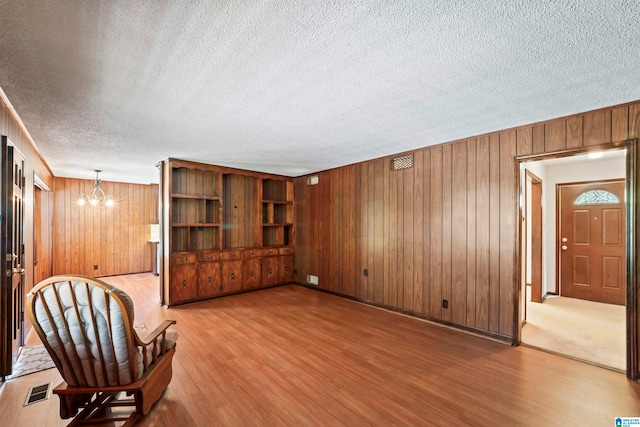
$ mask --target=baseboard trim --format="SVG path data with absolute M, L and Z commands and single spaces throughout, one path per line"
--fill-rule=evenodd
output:
M 453 330 L 476 336 L 509 345 L 514 345 L 512 337 L 480 329 L 441 320 L 410 311 L 402 309 L 347 295 L 342 294 L 337 292 L 321 288 L 306 283 L 294 282 L 294 284 L 313 290 L 322 292 L 350 300 L 359 303 L 398 314 L 407 316 L 442 327 L 446 327 Z

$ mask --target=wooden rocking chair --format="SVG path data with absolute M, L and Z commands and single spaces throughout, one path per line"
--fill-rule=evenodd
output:
M 128 295 L 104 282 L 84 276 L 54 276 L 39 283 L 27 296 L 27 310 L 34 327 L 64 380 L 53 392 L 60 397 L 60 415 L 62 419 L 74 418 L 70 425 L 95 424 L 101 422 L 125 422 L 124 425 L 133 425 L 139 417 L 147 414 L 153 405 L 162 395 L 172 378 L 172 359 L 174 355 L 177 332 L 166 329 L 176 321 L 166 320 L 142 340 L 133 326 L 134 313 L 132 301 Z M 133 407 L 129 414 L 123 414 L 113 407 Z M 118 399 L 119 395 L 124 392 L 130 398 Z

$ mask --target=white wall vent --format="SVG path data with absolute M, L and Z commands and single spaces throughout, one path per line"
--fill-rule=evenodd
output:
M 413 167 L 413 154 L 403 156 L 392 159 L 391 164 L 391 169 L 395 171 L 396 170 L 411 168 Z
M 312 285 L 317 286 L 319 285 L 319 281 L 318 276 L 312 275 L 307 275 L 307 283 L 308 283 Z
M 319 182 L 319 177 L 318 175 L 314 175 L 307 178 L 307 185 L 317 185 Z

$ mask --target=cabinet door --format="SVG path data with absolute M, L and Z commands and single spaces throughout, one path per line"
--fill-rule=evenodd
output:
M 209 297 L 217 295 L 221 293 L 221 266 L 219 262 L 198 263 L 198 286 L 197 297 L 202 298 Z
M 170 297 L 172 303 L 194 299 L 197 297 L 197 283 L 196 264 L 185 264 L 183 265 L 172 265 L 170 274 L 171 278 L 171 284 L 170 288 L 171 292 Z
M 238 260 L 239 261 L 226 261 L 222 262 L 222 292 L 225 293 L 231 292 L 238 291 L 242 289 L 242 261 Z
M 277 284 L 279 282 L 278 269 L 279 271 L 278 259 L 279 257 L 274 256 L 270 257 L 264 257 L 262 267 L 262 272 L 263 286 L 269 286 Z
M 243 261 L 243 289 L 254 289 L 260 287 L 261 283 L 261 258 L 251 258 Z
M 294 281 L 294 255 L 285 255 L 283 256 L 279 256 L 279 278 L 278 283 L 290 283 Z

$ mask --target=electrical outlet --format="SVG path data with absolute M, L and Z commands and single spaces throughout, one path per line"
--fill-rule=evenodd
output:
M 364 271 L 364 276 L 368 276 L 368 269 L 365 268 Z
M 94 270 L 98 270 L 98 266 L 96 263 L 93 267 Z
M 443 299 L 442 302 L 442 308 L 448 309 L 448 301 L 447 299 Z

